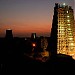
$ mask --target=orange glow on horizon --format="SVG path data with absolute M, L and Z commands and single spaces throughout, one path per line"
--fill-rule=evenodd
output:
M 50 25 L 47 24 L 46 26 L 45 24 L 42 25 L 42 24 L 41 25 L 38 25 L 38 24 L 37 25 L 21 25 L 19 24 L 17 25 L 17 24 L 15 25 L 14 23 L 13 25 L 6 25 L 6 24 L 2 25 L 1 30 L 0 30 L 0 36 L 3 35 L 5 36 L 5 31 L 6 31 L 6 29 L 12 29 L 12 31 L 14 36 L 19 36 L 22 35 L 23 36 L 27 35 L 28 36 L 30 35 L 31 36 L 31 33 L 33 33 L 33 32 L 37 33 L 38 35 L 44 35 L 45 34 L 45 35 L 48 35 L 50 33 L 51 30 L 50 30 L 51 27 L 50 27 Z M 43 25 L 44 25 L 44 26 Z M 28 35 L 27 35 L 28 34 Z

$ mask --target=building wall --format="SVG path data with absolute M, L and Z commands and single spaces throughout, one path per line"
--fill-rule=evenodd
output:
M 73 56 L 75 53 L 75 47 L 74 34 L 74 13 L 72 7 L 71 7 L 67 5 L 62 5 L 62 7 L 59 3 L 59 6 L 57 10 L 58 14 L 58 21 L 57 34 L 57 53 L 60 54 L 58 53 L 70 55 Z

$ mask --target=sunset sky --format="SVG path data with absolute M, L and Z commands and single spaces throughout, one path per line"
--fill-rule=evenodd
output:
M 50 34 L 52 22 L 53 15 L 53 11 L 54 9 L 55 3 L 58 3 L 63 4 L 64 2 L 68 5 L 72 6 L 73 10 L 74 8 L 74 0 L 0 0 L 0 37 L 4 37 L 5 35 L 6 28 L 7 29 L 12 29 L 13 31 L 13 35 L 16 36 L 20 37 L 31 36 L 31 33 L 35 33 L 33 32 L 37 33 L 37 36 L 41 36 L 41 35 L 45 36 L 49 36 Z

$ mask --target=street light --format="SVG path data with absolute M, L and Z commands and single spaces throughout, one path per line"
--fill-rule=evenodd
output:
M 31 45 L 34 47 L 37 45 L 34 43 Z

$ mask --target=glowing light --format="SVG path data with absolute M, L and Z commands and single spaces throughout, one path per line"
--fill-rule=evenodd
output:
M 68 11 L 67 12 L 68 14 Z
M 49 57 L 49 52 L 47 51 L 45 51 L 41 53 L 42 57 Z
M 70 22 L 70 20 L 66 20 L 69 22 Z
M 69 17 L 68 15 L 67 17 Z
M 61 53 L 64 54 L 65 54 L 65 52 Z
M 70 33 L 68 34 L 71 36 L 74 34 Z
M 69 26 L 71 25 L 69 24 L 68 24 Z
M 71 30 L 71 28 L 68 28 L 68 30 Z
M 69 38 L 71 40 L 74 38 Z
M 73 46 L 75 44 L 72 43 L 69 45 Z
M 60 25 L 60 30 L 62 28 Z
M 34 47 L 37 45 L 34 43 L 31 45 Z
M 65 29 L 60 29 L 63 30 Z
M 6 30 L 12 30 L 10 28 Z
M 63 22 L 62 21 L 62 23 L 63 23 Z
M 67 4 L 63 3 L 64 6 Z
M 34 38 L 35 40 L 35 36 L 34 34 Z

